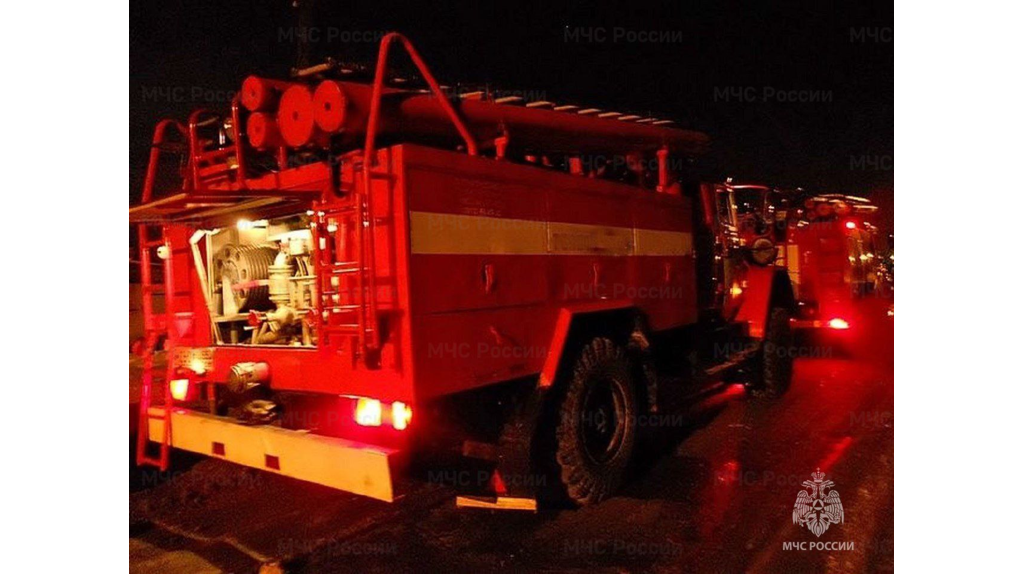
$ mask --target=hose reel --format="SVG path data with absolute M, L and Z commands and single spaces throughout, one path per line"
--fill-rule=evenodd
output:
M 269 271 L 279 250 L 275 246 L 261 245 L 244 245 L 230 244 L 223 247 L 214 258 L 214 275 L 219 278 L 225 291 L 230 290 L 230 294 L 225 292 L 224 297 L 233 297 L 238 313 L 253 310 L 268 310 L 274 308 L 269 296 Z M 228 307 L 226 299 L 224 307 Z

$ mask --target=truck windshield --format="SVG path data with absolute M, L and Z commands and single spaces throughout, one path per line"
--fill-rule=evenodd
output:
M 765 200 L 767 195 L 765 190 L 761 189 L 738 189 L 734 191 L 734 199 L 738 215 L 743 215 L 753 213 L 760 214 L 764 214 Z

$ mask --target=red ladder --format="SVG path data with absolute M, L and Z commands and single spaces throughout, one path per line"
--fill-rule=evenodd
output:
M 173 399 L 169 384 L 174 375 L 174 362 L 171 357 L 174 348 L 180 344 L 188 344 L 182 333 L 191 333 L 192 309 L 191 277 L 179 284 L 175 282 L 174 265 L 175 257 L 190 254 L 187 243 L 174 251 L 168 237 L 161 229 L 158 237 L 154 238 L 149 225 L 139 224 L 138 229 L 141 268 L 140 272 L 145 339 L 143 351 L 143 370 L 139 411 L 139 421 L 136 456 L 137 464 L 156 466 L 162 471 L 166 471 L 169 466 L 171 443 L 171 407 Z M 167 334 L 165 345 L 168 359 L 163 385 L 164 393 L 161 415 L 151 415 L 150 408 L 153 404 L 153 388 L 154 352 L 162 334 Z M 163 433 L 159 445 L 159 456 L 154 457 L 147 454 L 149 440 L 149 418 L 155 416 L 164 422 Z M 163 260 L 164 284 L 154 283 L 152 279 L 153 250 L 164 248 Z M 154 311 L 153 294 L 163 294 L 165 311 L 162 316 Z M 183 321 L 189 322 L 189 328 L 179 329 Z
M 375 230 L 369 193 L 353 193 L 351 204 L 327 213 L 317 212 L 315 231 L 318 250 L 318 328 L 322 344 L 333 335 L 356 337 L 357 351 L 365 359 L 366 353 L 379 348 L 379 335 L 377 303 L 374 237 Z M 353 244 L 350 249 L 346 244 L 351 229 Z M 354 275 L 355 285 L 348 293 L 346 289 Z

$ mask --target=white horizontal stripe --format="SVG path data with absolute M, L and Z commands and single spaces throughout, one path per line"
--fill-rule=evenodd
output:
M 412 254 L 488 254 L 642 256 L 686 256 L 692 254 L 692 233 L 685 231 L 671 231 L 624 227 L 529 220 L 413 211 L 410 216 Z

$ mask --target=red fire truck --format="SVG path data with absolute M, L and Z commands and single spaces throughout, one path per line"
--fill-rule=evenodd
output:
M 878 229 L 871 221 L 878 208 L 865 198 L 841 194 L 821 194 L 798 199 L 799 205 L 790 207 L 786 216 L 788 235 L 785 254 L 781 261 L 786 265 L 798 302 L 798 319 L 794 323 L 794 328 L 817 328 L 840 332 L 850 329 L 856 322 L 856 300 L 876 291 L 876 287 L 885 286 L 883 263 L 880 256 L 882 250 Z
M 722 188 L 693 181 L 688 165 L 707 145 L 707 136 L 655 118 L 443 88 L 405 37 L 391 33 L 383 39 L 372 79 L 329 62 L 281 80 L 247 77 L 229 111 L 196 110 L 185 123 L 165 119 L 156 127 L 142 201 L 128 213 L 138 228 L 146 337 L 137 462 L 167 468 L 173 447 L 388 501 L 397 495 L 394 478 L 419 452 L 457 436 L 465 454 L 490 461 L 495 469 L 487 485 L 499 505 L 523 488 L 544 493 L 588 505 L 609 496 L 622 481 L 641 435 L 638 420 L 667 408 L 666 397 L 700 383 L 701 377 L 657 376 L 690 355 L 711 373 L 742 372 L 752 393 L 778 397 L 788 388 L 791 372 L 789 320 L 796 306 L 788 274 L 758 255 L 762 247 L 736 231 L 750 223 L 739 214 L 718 209 Z M 389 51 L 403 46 L 423 82 L 399 81 L 389 72 Z M 155 342 L 166 339 L 168 358 L 164 385 L 152 366 Z M 162 262 L 162 283 L 156 283 L 150 266 Z M 163 311 L 155 312 L 155 295 L 163 298 Z
M 856 312 L 856 300 L 887 285 L 885 268 L 880 256 L 882 248 L 878 229 L 870 222 L 878 208 L 865 198 L 841 194 L 810 195 L 801 190 L 785 191 L 761 184 L 738 184 L 729 180 L 716 186 L 720 219 L 727 222 L 726 229 L 742 245 L 749 245 L 753 256 L 760 264 L 786 268 L 797 302 L 797 316 L 790 323 L 796 329 L 823 329 L 839 332 L 851 329 Z

